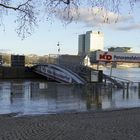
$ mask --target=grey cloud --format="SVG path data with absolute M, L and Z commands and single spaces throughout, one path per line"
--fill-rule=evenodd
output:
M 140 24 L 132 24 L 134 25 L 130 25 L 118 27 L 115 29 L 125 31 L 136 30 L 140 29 Z
M 106 10 L 104 9 L 102 9 L 98 7 L 93 7 L 95 8 L 86 8 L 72 9 L 68 12 L 69 11 L 65 11 L 65 12 L 60 10 L 56 12 L 56 17 L 63 21 L 69 22 L 70 20 L 82 23 L 89 27 L 98 26 L 100 24 L 108 24 L 124 22 L 133 20 L 132 19 L 132 16 L 128 15 L 130 16 L 122 16 Z

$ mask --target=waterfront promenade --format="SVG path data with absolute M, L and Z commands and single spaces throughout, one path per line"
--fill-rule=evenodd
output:
M 134 108 L 132 109 L 121 110 L 111 111 L 104 111 L 92 112 L 70 113 L 62 113 L 51 115 L 29 116 L 15 117 L 15 114 L 4 115 L 0 115 L 0 140 L 139 140 L 140 138 L 140 108 Z

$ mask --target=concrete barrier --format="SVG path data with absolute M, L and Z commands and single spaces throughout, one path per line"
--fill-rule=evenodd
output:
M 32 72 L 32 69 L 29 67 L 5 67 L 1 66 L 0 69 L 0 79 L 34 79 L 43 78 L 43 77 L 36 74 L 37 73 Z

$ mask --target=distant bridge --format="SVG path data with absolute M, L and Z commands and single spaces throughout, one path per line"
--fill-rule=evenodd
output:
M 34 72 L 44 76 L 53 80 L 58 81 L 56 82 L 67 83 L 71 83 L 84 84 L 87 82 L 77 74 L 69 69 L 65 68 L 62 67 L 62 66 L 54 64 L 45 64 L 43 65 L 37 65 L 32 67 L 34 68 L 32 68 Z

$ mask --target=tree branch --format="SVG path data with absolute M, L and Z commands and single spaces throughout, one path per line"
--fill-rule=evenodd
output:
M 62 2 L 68 5 L 70 4 L 70 0 L 61 0 Z
M 0 3 L 0 6 L 7 9 L 17 10 L 17 8 L 15 7 L 10 6 Z
M 2 3 L 0 3 L 0 6 L 6 9 L 11 9 L 17 11 L 25 12 L 26 11 L 21 8 L 27 5 L 29 5 L 29 2 L 32 0 L 27 0 L 25 3 L 21 4 L 16 7 L 7 5 Z

